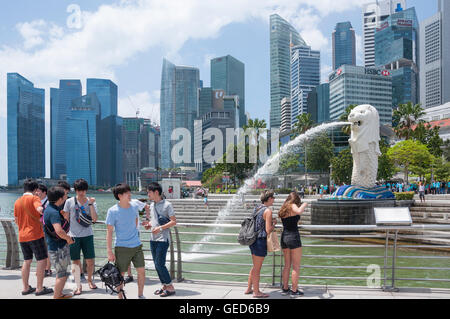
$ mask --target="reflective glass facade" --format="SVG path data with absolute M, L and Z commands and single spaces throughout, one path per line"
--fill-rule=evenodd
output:
M 71 104 L 69 116 L 65 120 L 65 135 L 67 181 L 71 184 L 80 178 L 86 179 L 89 185 L 97 185 L 97 130 L 99 122 L 100 103 L 95 93 L 73 99 Z
M 246 124 L 245 103 L 245 67 L 244 63 L 229 55 L 217 58 L 211 60 L 211 86 L 213 90 L 225 90 L 225 94 L 231 96 L 239 96 L 239 103 L 240 107 L 239 109 L 240 127 Z
M 343 22 L 337 24 L 334 31 L 332 35 L 333 59 L 333 70 L 335 70 L 342 65 L 356 65 L 356 43 L 355 32 L 350 22 Z
M 297 116 L 308 112 L 307 99 L 309 92 L 320 84 L 320 51 L 311 50 L 311 48 L 307 46 L 293 46 L 291 52 L 291 109 L 292 125 L 297 122 Z
M 193 154 L 194 144 L 194 121 L 197 115 L 198 110 L 200 81 L 199 68 L 190 67 L 176 66 L 164 58 L 163 62 L 161 86 L 160 109 L 161 141 L 161 165 L 163 169 L 185 166 L 194 166 Z M 171 158 L 171 153 L 172 147 L 179 141 L 171 141 L 171 134 L 175 128 L 185 128 L 189 130 L 191 135 L 191 159 L 190 163 L 174 164 Z
M 283 98 L 291 96 L 291 70 L 290 45 L 301 45 L 306 46 L 305 42 L 300 36 L 293 26 L 277 14 L 270 15 L 270 76 L 271 88 L 270 128 L 281 128 L 281 101 Z
M 118 110 L 118 88 L 116 84 L 110 80 L 104 79 L 87 79 L 87 94 L 95 93 L 100 103 L 101 107 L 100 113 L 101 119 L 111 116 L 117 116 Z
M 388 17 L 377 30 L 375 34 L 375 62 L 376 66 L 385 68 L 391 71 L 392 75 L 393 97 L 393 107 L 409 102 L 415 104 L 419 102 L 418 93 L 419 95 L 418 80 L 419 75 L 418 70 L 419 55 L 418 34 L 419 24 L 414 7 L 409 9 L 397 12 Z
M 66 140 L 65 136 L 66 128 L 66 118 L 71 115 L 71 111 L 72 101 L 77 98 L 80 98 L 82 94 L 82 89 L 80 80 L 61 80 L 60 83 L 59 89 L 50 89 L 51 94 L 50 100 L 51 100 L 50 110 L 51 116 L 51 175 L 53 179 L 60 179 L 62 175 L 66 175 Z
M 17 73 L 7 73 L 7 129 L 8 161 L 8 185 L 18 185 L 20 179 L 31 178 L 45 177 L 45 90 L 34 88 L 34 84 Z
M 123 119 L 120 117 L 112 115 L 101 120 L 97 131 L 98 135 L 97 154 L 98 154 L 97 179 L 97 184 L 100 186 L 111 187 L 123 181 L 123 150 L 122 133 Z

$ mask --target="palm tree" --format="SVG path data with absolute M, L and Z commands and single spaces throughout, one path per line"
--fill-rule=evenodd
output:
M 296 117 L 297 122 L 295 123 L 292 132 L 293 130 L 293 138 L 297 137 L 299 135 L 303 134 L 307 131 L 313 127 L 314 127 L 315 123 L 311 118 L 311 114 L 307 113 L 304 113 Z
M 396 124 L 394 130 L 396 134 L 399 138 L 404 138 L 407 140 L 412 139 L 414 131 L 413 132 L 413 127 L 424 121 L 419 120 L 425 113 L 420 104 L 416 104 L 414 105 L 410 102 L 404 104 L 400 104 L 397 109 L 393 113 L 393 122 Z
M 355 104 L 351 104 L 345 109 L 344 113 L 340 116 L 339 120 L 344 122 L 348 122 L 348 118 L 353 109 L 358 106 Z M 351 127 L 348 125 L 342 127 L 342 132 L 345 134 L 350 136 L 351 132 Z

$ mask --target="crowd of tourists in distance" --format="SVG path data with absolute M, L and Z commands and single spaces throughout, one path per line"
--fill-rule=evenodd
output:
M 81 278 L 84 276 L 80 259 L 82 251 L 86 263 L 87 281 L 90 290 L 98 289 L 93 280 L 95 264 L 94 236 L 92 226 L 97 221 L 98 213 L 95 198 L 86 196 L 89 184 L 83 179 L 76 180 L 73 186 L 76 195 L 69 199 L 70 185 L 63 180 L 49 189 L 31 179 L 24 182 L 24 194 L 14 204 L 14 216 L 19 232 L 19 241 L 24 261 L 22 268 L 22 295 L 34 294 L 38 296 L 53 294 L 54 299 L 66 299 L 82 294 Z M 131 198 L 131 188 L 125 184 L 118 184 L 113 189 L 113 194 L 118 203 L 108 210 L 106 219 L 107 229 L 107 246 L 108 260 L 115 263 L 122 276 L 127 272 L 129 276 L 124 283 L 132 281 L 130 266 L 132 262 L 137 271 L 138 297 L 144 300 L 145 266 L 144 256 L 139 231 L 140 225 L 151 231 L 150 248 L 157 273 L 162 286 L 153 293 L 163 298 L 174 295 L 175 291 L 170 275 L 166 267 L 166 258 L 170 237 L 170 228 L 176 225 L 176 219 L 172 204 L 164 199 L 161 186 L 157 183 L 151 183 L 147 190 L 151 205 Z M 36 268 L 37 288 L 32 287 L 29 283 L 30 270 L 33 257 L 37 260 Z M 76 287 L 71 295 L 62 293 L 69 275 L 73 275 Z M 55 270 L 56 279 L 54 288 L 44 287 L 44 277 L 52 275 L 51 267 Z M 139 211 L 145 211 L 145 221 L 139 223 Z M 119 299 L 124 299 L 123 284 L 119 289 Z M 112 243 L 113 233 L 115 233 L 114 250 Z

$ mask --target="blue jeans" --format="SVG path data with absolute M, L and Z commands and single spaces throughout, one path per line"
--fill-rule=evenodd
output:
M 150 241 L 150 247 L 153 259 L 158 276 L 160 280 L 163 285 L 170 285 L 172 282 L 171 278 L 166 266 L 166 257 L 169 246 L 169 241 Z

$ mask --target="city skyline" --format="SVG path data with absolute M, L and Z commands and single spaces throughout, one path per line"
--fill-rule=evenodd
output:
M 43 72 L 45 65 L 36 57 L 60 51 L 62 57 L 67 51 L 62 49 L 58 51 L 53 46 L 78 36 L 82 40 L 93 31 L 90 23 L 100 19 L 105 8 L 111 6 L 111 1 L 102 7 L 98 7 L 104 1 L 79 2 L 82 9 L 91 12 L 93 21 L 86 17 L 84 28 L 72 30 L 63 26 L 71 13 L 66 13 L 66 5 L 58 4 L 54 9 L 46 11 L 40 8 L 19 13 L 16 5 L 8 3 L 1 5 L 6 9 L 0 11 L 12 13 L 1 17 L 5 22 L 0 30 L 3 44 L 8 47 L 0 50 L 2 61 L 0 91 L 5 92 L 5 70 L 20 73 L 38 86 L 46 89 L 46 127 L 49 123 L 49 111 L 50 87 L 56 87 L 58 79 L 73 78 L 84 80 L 89 77 L 96 78 L 109 78 L 120 86 L 118 113 L 123 116 L 124 109 L 128 109 L 128 115 L 135 114 L 135 108 L 140 107 L 142 113 L 157 113 L 155 105 L 159 103 L 159 85 L 154 85 L 155 81 L 160 82 L 161 59 L 149 59 L 141 52 L 157 51 L 158 56 L 173 56 L 174 63 L 198 66 L 200 70 L 200 77 L 206 84 L 208 80 L 207 63 L 212 57 L 231 54 L 246 64 L 246 109 L 252 116 L 268 120 L 269 116 L 269 73 L 268 22 L 270 13 L 277 12 L 295 26 L 313 49 L 320 49 L 323 56 L 321 71 L 322 80 L 331 72 L 331 31 L 338 20 L 350 20 L 357 33 L 361 45 L 361 3 L 354 1 L 342 1 L 341 6 L 333 5 L 328 8 L 326 2 L 320 1 L 310 7 L 303 0 L 294 5 L 283 5 L 269 9 L 269 2 L 261 1 L 252 12 L 245 6 L 242 14 L 208 31 L 201 36 L 191 32 L 177 43 L 162 49 L 147 41 L 145 48 L 135 48 L 124 57 L 117 57 L 117 62 L 108 52 L 104 51 L 104 56 L 91 55 L 96 52 L 87 47 L 85 53 L 75 57 L 73 65 L 68 69 L 66 58 L 57 58 L 52 66 Z M 422 9 L 417 9 L 420 21 L 436 13 L 436 4 L 426 6 L 417 1 L 407 1 L 408 7 L 417 5 Z M 113 8 L 115 14 L 123 11 L 136 13 L 136 8 L 125 6 L 121 8 Z M 0 109 L 6 105 L 6 97 L 0 93 Z M 0 174 L 0 184 L 5 184 L 6 169 Z M 47 127 L 47 162 L 49 155 L 49 132 Z M 195 54 L 192 48 L 198 46 L 206 48 Z M 35 5 L 30 1 L 21 1 L 31 8 Z M 339 19 L 330 16 L 336 12 L 341 12 Z M 0 162 L 6 168 L 6 162 L 4 157 Z M 358 53 L 359 66 L 361 59 L 361 49 Z M 5 150 L 6 141 L 2 141 L 1 146 Z M 256 31 L 247 36 L 245 31 Z M 144 88 L 143 77 L 148 78 Z M 95 38 L 102 36 L 101 29 Z M 254 49 L 264 48 L 255 54 Z M 48 163 L 45 172 L 49 175 Z M 131 77 L 136 77 L 135 81 L 129 81 Z M 108 20 L 108 26 L 114 23 Z M 166 35 L 174 30 L 167 30 Z M 234 3 L 228 2 L 230 8 Z M 67 58 L 74 57 L 70 53 Z M 1 130 L 6 131 L 2 124 Z M 5 123 L 4 117 L 0 122 Z

